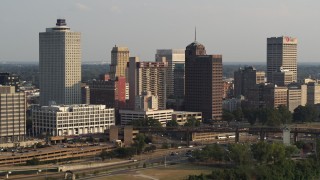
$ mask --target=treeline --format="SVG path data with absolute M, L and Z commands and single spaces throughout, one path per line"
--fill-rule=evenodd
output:
M 296 108 L 292 114 L 286 106 L 281 105 L 277 108 L 268 108 L 252 109 L 240 108 L 232 112 L 225 110 L 223 112 L 223 117 L 222 115 L 223 120 L 230 122 L 235 120 L 240 121 L 246 120 L 252 125 L 259 123 L 263 125 L 274 126 L 278 126 L 282 124 L 289 124 L 293 122 L 298 123 L 309 122 L 313 122 L 318 120 L 319 116 L 319 110 L 315 106 L 311 105 L 301 106 L 301 105 Z
M 253 179 L 262 180 L 271 179 L 269 180 L 278 179 L 320 179 L 319 156 L 319 152 L 304 159 L 293 159 L 292 155 L 299 153 L 299 149 L 295 146 L 288 146 L 278 143 L 269 144 L 265 142 L 260 142 L 252 145 L 246 144 L 231 144 L 224 148 L 217 144 L 207 146 L 201 150 L 197 150 L 193 152 L 193 157 L 190 161 L 197 162 L 205 162 L 208 164 L 213 164 L 226 165 L 221 168 L 214 168 L 211 174 L 205 175 L 191 175 L 187 178 L 190 180 L 198 180 L 209 179 L 218 180 L 222 179 L 227 180 L 246 180 Z M 320 148 L 318 141 L 316 148 Z

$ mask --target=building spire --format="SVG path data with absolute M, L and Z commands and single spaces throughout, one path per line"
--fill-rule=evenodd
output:
M 195 27 L 195 42 L 196 40 L 196 25 Z

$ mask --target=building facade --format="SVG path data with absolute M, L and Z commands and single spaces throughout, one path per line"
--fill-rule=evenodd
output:
M 129 80 L 129 102 L 131 109 L 134 109 L 135 103 L 135 97 L 140 95 L 144 92 L 150 91 L 152 95 L 157 96 L 158 98 L 158 103 L 159 109 L 166 109 L 166 74 L 168 63 L 164 61 L 162 62 L 140 62 L 138 57 L 131 57 L 128 64 Z
M 282 86 L 286 86 L 291 83 L 294 82 L 294 73 L 291 71 L 282 69 L 281 67 L 280 70 L 277 71 L 272 73 L 272 82 L 277 85 Z
M 186 46 L 185 55 L 185 110 L 193 112 L 202 112 L 203 120 L 220 120 L 222 116 L 222 101 L 223 91 L 222 68 L 222 55 L 206 55 L 206 51 L 204 46 L 196 41 Z
M 26 96 L 24 92 L 15 92 L 15 86 L 0 86 L 0 143 L 6 143 L 24 141 L 26 133 Z
M 46 29 L 46 32 L 39 32 L 39 59 L 40 81 L 40 105 L 49 105 L 50 103 L 59 104 L 79 104 L 81 101 L 81 32 L 72 32 L 69 27 L 67 27 L 64 19 L 58 19 L 55 27 Z
M 317 82 L 309 82 L 307 85 L 307 104 L 312 105 L 320 103 L 320 84 Z
M 125 126 L 128 125 L 132 125 L 132 121 L 137 120 L 148 118 L 152 118 L 159 121 L 162 125 L 162 126 L 166 126 L 166 123 L 171 120 L 172 120 L 172 115 L 173 111 L 172 109 L 168 109 L 166 110 L 155 110 L 143 111 L 125 110 L 121 110 L 119 111 L 121 120 L 121 125 Z
M 126 82 L 125 77 L 117 77 L 115 81 L 110 79 L 106 81 L 101 80 L 97 81 L 91 81 L 88 83 L 90 91 L 90 103 L 93 104 L 101 104 L 106 105 L 106 107 L 118 109 L 121 108 L 125 108 L 126 104 Z
M 116 77 L 125 77 L 127 78 L 126 72 L 127 64 L 129 61 L 129 56 L 130 56 L 128 47 L 120 47 L 114 46 L 111 52 L 111 56 L 110 75 L 110 79 L 115 81 Z
M 39 135 L 47 134 L 54 136 L 64 136 L 85 134 L 96 133 L 103 133 L 107 129 L 109 129 L 111 125 L 115 125 L 115 113 L 114 108 L 108 108 L 104 105 L 91 105 L 80 104 L 76 105 L 49 106 L 33 106 L 31 115 L 33 120 L 33 127 L 34 135 L 38 136 Z
M 235 97 L 240 97 L 241 95 L 246 96 L 247 96 L 248 89 L 253 87 L 257 84 L 264 83 L 265 81 L 265 72 L 263 71 L 257 71 L 254 67 L 250 66 L 242 68 L 239 68 L 239 70 L 234 72 L 234 93 Z
M 184 67 L 185 61 L 185 56 L 184 49 L 158 49 L 155 56 L 157 62 L 161 62 L 164 60 L 163 59 L 168 63 L 168 67 L 166 73 L 166 79 L 167 85 L 166 90 L 167 98 L 172 97 L 174 96 L 175 88 L 181 88 L 181 84 L 178 83 L 176 86 L 175 82 L 176 84 L 175 77 L 176 79 L 174 71 L 175 73 L 176 68 L 181 69 L 181 66 Z M 180 78 L 183 77 L 179 74 L 178 74 Z
M 288 85 L 287 98 L 287 106 L 289 110 L 289 111 L 294 112 L 294 109 L 298 107 L 300 105 L 304 106 L 306 105 L 306 101 L 304 100 L 306 97 L 306 85 L 300 85 L 296 83 L 293 83 Z
M 7 86 L 15 86 L 16 90 L 17 91 L 19 87 L 20 79 L 19 75 L 11 73 L 0 73 L 0 85 Z
M 142 92 L 142 94 L 138 96 L 136 96 L 135 101 L 135 110 L 141 110 L 145 111 L 152 110 L 157 110 L 159 109 L 158 102 L 158 96 L 156 96 L 152 95 L 150 91 L 146 91 L 148 92 Z
M 194 119 L 194 120 L 202 122 L 202 113 L 200 112 L 196 112 L 180 111 L 174 111 L 172 114 L 172 120 L 178 121 L 176 122 L 180 125 L 184 125 L 188 120 L 189 119 Z
M 293 72 L 293 82 L 297 82 L 297 38 L 290 37 L 286 36 L 281 36 L 283 37 L 275 37 L 267 38 L 267 81 L 273 84 L 272 73 L 275 72 L 281 67 L 285 70 L 288 70 Z

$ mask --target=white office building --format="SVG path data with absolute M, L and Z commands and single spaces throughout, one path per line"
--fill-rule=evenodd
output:
M 86 134 L 95 133 L 103 133 L 107 129 L 109 129 L 111 125 L 115 125 L 115 113 L 114 108 L 108 108 L 104 105 L 96 105 L 76 104 L 78 105 L 46 106 L 33 106 L 32 111 L 33 127 L 34 135 L 41 135 L 48 134 L 53 136 L 74 135 Z
M 40 93 L 40 106 L 46 106 L 50 104 L 81 104 L 81 32 L 72 32 L 66 23 L 65 19 L 58 19 L 55 27 L 46 29 L 46 32 L 39 32 L 39 49 Z
M 162 125 L 162 126 L 166 126 L 167 121 L 173 120 L 172 119 L 172 115 L 173 111 L 172 109 L 169 109 L 165 110 L 154 110 L 144 111 L 126 110 L 121 110 L 119 111 L 121 120 L 121 125 L 131 125 L 132 123 L 132 121 L 137 120 L 148 118 L 152 118 L 159 121 Z

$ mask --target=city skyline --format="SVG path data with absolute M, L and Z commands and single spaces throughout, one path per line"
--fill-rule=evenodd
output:
M 0 23 L 5 27 L 0 37 L 3 43 L 0 47 L 0 62 L 38 62 L 38 55 L 37 34 L 41 28 L 50 26 L 50 22 L 58 18 L 65 18 L 75 31 L 82 32 L 83 36 L 83 62 L 97 62 L 102 61 L 110 63 L 110 50 L 115 44 L 119 46 L 126 46 L 130 49 L 132 56 L 139 56 L 144 61 L 153 61 L 157 49 L 184 48 L 185 44 L 193 40 L 194 27 L 197 26 L 198 34 L 198 40 L 210 47 L 209 52 L 224 54 L 224 63 L 233 62 L 257 62 L 262 63 L 266 62 L 266 41 L 267 37 L 290 36 L 299 38 L 298 63 L 311 62 L 316 62 L 320 57 L 317 51 L 317 42 L 320 38 L 316 36 L 320 28 L 315 22 L 320 14 L 316 9 L 318 2 L 305 3 L 296 1 L 280 1 L 256 2 L 247 0 L 239 2 L 204 1 L 200 3 L 193 1 L 174 2 L 168 1 L 151 2 L 144 0 L 138 2 L 124 1 L 104 1 L 96 0 L 89 3 L 85 1 L 64 1 L 44 2 L 36 0 L 26 2 L 10 1 L 4 0 L 0 9 Z M 19 48 L 19 53 L 14 52 Z

